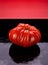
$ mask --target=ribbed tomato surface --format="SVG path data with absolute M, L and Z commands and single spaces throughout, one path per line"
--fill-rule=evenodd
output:
M 17 26 L 9 31 L 9 38 L 12 43 L 13 41 L 13 43 L 26 48 L 31 46 L 35 44 L 40 41 L 41 38 L 41 34 L 39 30 L 34 26 L 28 25 L 30 24 L 19 23 Z

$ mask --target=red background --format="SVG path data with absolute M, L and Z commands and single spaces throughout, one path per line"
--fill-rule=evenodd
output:
M 22 19 L 23 18 L 27 18 L 29 19 L 32 18 L 30 19 L 35 18 L 48 18 L 48 0 L 0 0 L 0 18 L 18 18 L 16 19 L 21 18 Z

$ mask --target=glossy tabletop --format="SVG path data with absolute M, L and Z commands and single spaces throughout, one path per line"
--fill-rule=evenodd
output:
M 26 49 L 24 49 L 20 47 L 16 46 L 11 43 L 7 43 L 3 42 L 5 43 L 0 43 L 0 65 L 48 65 L 48 43 L 36 43 L 38 44 L 33 46 L 33 47 Z

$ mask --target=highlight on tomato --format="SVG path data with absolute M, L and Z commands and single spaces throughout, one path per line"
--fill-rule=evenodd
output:
M 9 31 L 9 40 L 14 44 L 21 46 L 25 48 L 30 47 L 39 42 L 41 38 L 41 32 L 34 26 L 28 25 L 30 24 L 19 23 L 17 26 Z

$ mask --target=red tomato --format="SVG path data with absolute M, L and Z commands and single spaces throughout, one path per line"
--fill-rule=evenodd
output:
M 26 48 L 31 46 L 35 44 L 40 41 L 41 37 L 41 34 L 39 30 L 35 27 L 28 24 L 18 23 L 20 24 L 16 25 L 18 26 L 9 31 L 9 38 L 12 43 L 13 41 L 13 43 Z

